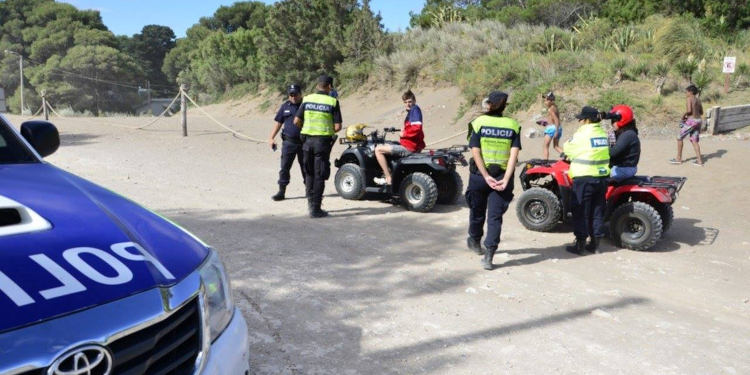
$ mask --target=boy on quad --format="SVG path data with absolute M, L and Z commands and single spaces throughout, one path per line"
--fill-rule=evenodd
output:
M 383 177 L 376 177 L 372 180 L 379 185 L 392 185 L 392 180 L 386 156 L 390 154 L 400 157 L 405 157 L 412 153 L 420 152 L 425 146 L 421 110 L 417 104 L 415 96 L 411 90 L 408 90 L 402 94 L 402 99 L 407 111 L 400 139 L 399 145 L 390 144 L 386 143 L 378 145 L 375 149 L 375 155 L 379 165 L 383 172 Z

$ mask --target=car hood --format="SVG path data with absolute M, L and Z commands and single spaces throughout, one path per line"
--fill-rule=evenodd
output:
M 0 236 L 0 332 L 16 328 L 125 297 L 158 286 L 169 286 L 179 281 L 197 268 L 208 255 L 209 249 L 192 235 L 152 212 L 106 189 L 45 163 L 0 165 L 0 196 L 16 202 L 48 222 L 46 229 Z

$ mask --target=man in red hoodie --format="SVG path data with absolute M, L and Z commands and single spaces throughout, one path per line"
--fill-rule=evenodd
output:
M 422 115 L 421 110 L 417 104 L 415 96 L 411 90 L 407 90 L 402 96 L 402 99 L 407 111 L 400 139 L 399 145 L 391 144 L 386 144 L 378 145 L 375 150 L 376 158 L 383 172 L 383 177 L 374 179 L 375 183 L 382 185 L 390 185 L 392 180 L 386 157 L 387 154 L 403 157 L 415 152 L 421 151 L 425 146 L 422 125 Z

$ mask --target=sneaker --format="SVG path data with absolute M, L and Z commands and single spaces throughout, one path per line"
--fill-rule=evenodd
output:
M 682 161 L 680 160 L 674 159 L 674 158 L 669 160 L 669 163 L 674 164 L 682 164 Z
M 693 161 L 691 164 L 697 166 L 702 167 L 705 165 L 702 163 L 698 163 L 697 161 Z
M 386 179 L 383 177 L 375 177 L 373 180 L 375 184 L 380 185 L 386 185 Z

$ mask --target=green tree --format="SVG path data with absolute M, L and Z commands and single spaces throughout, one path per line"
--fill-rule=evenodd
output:
M 268 14 L 269 7 L 262 2 L 254 1 L 247 1 L 245 2 L 237 2 L 230 6 L 222 6 L 217 9 L 212 17 L 205 17 L 200 19 L 200 24 L 205 27 L 211 30 L 219 30 L 227 33 L 231 33 L 241 28 L 248 29 L 261 28 L 265 26 L 265 21 Z
M 160 86 L 164 87 L 173 86 L 167 76 L 162 70 L 166 56 L 175 46 L 175 35 L 172 29 L 166 26 L 156 25 L 147 25 L 142 28 L 140 33 L 134 34 L 132 38 L 126 39 L 121 41 L 122 48 L 140 63 L 146 75 L 146 79 L 154 86 Z M 166 91 L 173 92 L 174 89 Z
M 344 42 L 342 49 L 344 60 L 335 67 L 340 78 L 349 85 L 358 85 L 366 81 L 373 67 L 373 62 L 377 54 L 388 53 L 390 49 L 390 41 L 384 30 L 380 14 L 374 14 L 371 9 L 368 0 L 363 0 L 361 6 L 353 11 L 351 23 L 345 27 L 344 36 Z
M 357 4 L 356 0 L 284 0 L 274 4 L 270 12 L 260 43 L 260 50 L 263 57 L 262 66 L 262 80 L 272 86 L 280 89 L 289 82 L 311 83 L 316 76 L 324 72 L 332 75 L 336 65 L 343 60 L 344 30 L 351 21 L 352 13 L 356 8 Z
M 94 46 L 86 45 L 72 47 L 64 57 L 54 56 L 47 60 L 46 65 L 35 71 L 30 80 L 38 90 L 44 89 L 52 102 L 59 104 L 64 103 L 70 105 L 75 111 L 82 111 L 87 110 L 99 115 L 103 111 L 120 111 L 129 112 L 138 101 L 136 87 L 124 85 L 120 82 L 137 82 L 143 77 L 143 73 L 136 61 L 126 54 L 111 47 L 99 45 Z

